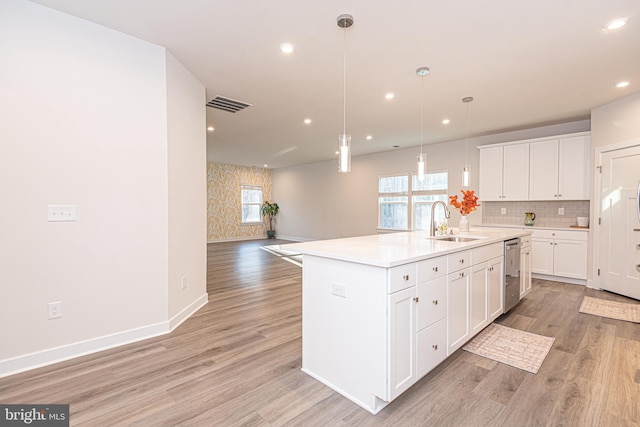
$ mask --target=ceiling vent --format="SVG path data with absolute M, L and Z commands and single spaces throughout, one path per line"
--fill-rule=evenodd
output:
M 244 109 L 251 106 L 251 104 L 221 96 L 218 95 L 207 103 L 206 106 L 230 112 L 235 113 Z

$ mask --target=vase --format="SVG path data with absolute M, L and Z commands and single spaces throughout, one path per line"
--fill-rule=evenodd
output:
M 459 232 L 468 232 L 469 230 L 469 223 L 467 218 L 466 215 L 462 215 L 459 224 Z

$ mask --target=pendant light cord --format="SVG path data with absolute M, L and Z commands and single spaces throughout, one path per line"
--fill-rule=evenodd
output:
M 421 146 L 421 150 L 420 152 L 422 155 L 423 151 L 423 127 L 424 107 L 424 75 L 422 75 L 421 78 L 421 127 L 420 132 Z
M 468 120 L 469 110 L 469 102 L 467 102 L 466 105 L 466 113 L 465 140 L 465 168 L 467 164 L 468 166 L 468 124 L 469 118 Z
M 344 40 L 343 63 L 343 135 L 346 135 L 346 40 L 347 36 L 346 35 L 348 27 L 344 26 Z

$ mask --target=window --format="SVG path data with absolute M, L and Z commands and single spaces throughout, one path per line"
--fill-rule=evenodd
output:
M 241 221 L 243 224 L 248 223 L 261 223 L 260 209 L 262 202 L 262 187 L 258 186 L 242 185 L 241 189 L 242 217 Z
M 416 175 L 403 175 L 383 177 L 379 177 L 379 193 L 378 200 L 379 216 L 378 227 L 385 229 L 395 229 L 399 230 L 410 229 L 429 229 L 431 217 L 431 205 L 439 199 L 448 204 L 448 172 L 433 172 L 425 174 L 424 181 L 419 181 Z M 438 222 L 444 219 L 444 210 L 438 209 L 436 213 L 436 221 Z

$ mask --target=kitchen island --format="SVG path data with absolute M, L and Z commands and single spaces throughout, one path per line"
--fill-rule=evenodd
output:
M 394 233 L 291 244 L 285 247 L 303 254 L 302 325 L 302 370 L 374 414 L 378 412 L 503 313 L 503 285 L 504 241 L 530 234 L 526 231 L 510 229 L 473 229 L 466 233 L 434 238 L 422 231 Z

